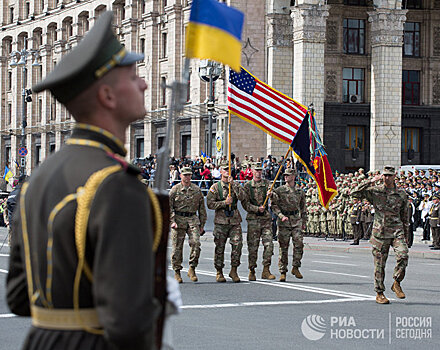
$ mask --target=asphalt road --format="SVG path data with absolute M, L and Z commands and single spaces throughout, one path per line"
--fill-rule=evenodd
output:
M 185 274 L 181 290 L 184 305 L 180 314 L 170 319 L 176 349 L 327 349 L 369 349 L 373 348 L 404 349 L 432 349 L 440 347 L 440 318 L 439 314 L 440 280 L 438 276 L 440 261 L 412 258 L 407 269 L 407 275 L 402 286 L 407 295 L 406 300 L 398 300 L 390 290 L 394 260 L 391 255 L 388 260 L 386 283 L 387 289 L 386 294 L 391 300 L 391 305 L 377 305 L 374 300 L 372 256 L 366 254 L 314 251 L 305 251 L 301 270 L 304 276 L 302 281 L 289 274 L 286 284 L 275 281 L 260 280 L 247 282 L 247 248 L 243 249 L 242 264 L 238 270 L 243 282 L 233 284 L 229 278 L 226 284 L 215 283 L 215 270 L 213 266 L 214 243 L 209 239 L 202 243 L 202 253 L 198 269 L 199 282 L 193 284 Z M 8 267 L 8 249 L 3 249 L 0 256 L 0 349 L 18 349 L 22 343 L 30 323 L 30 319 L 15 317 L 10 314 L 5 302 L 5 278 Z M 230 246 L 227 246 L 225 272 L 229 271 Z M 272 273 L 279 277 L 276 264 L 277 258 L 273 257 Z M 188 247 L 185 242 L 185 267 L 187 267 Z M 4 236 L 5 230 L 0 228 L 0 240 Z M 261 265 L 256 272 L 261 276 Z M 275 255 L 279 248 L 275 242 Z

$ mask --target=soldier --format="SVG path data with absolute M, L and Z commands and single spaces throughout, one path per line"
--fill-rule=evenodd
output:
M 169 197 L 170 205 L 170 212 L 172 247 L 171 261 L 173 269 L 175 272 L 175 278 L 179 283 L 183 283 L 180 272 L 182 268 L 182 260 L 183 246 L 186 234 L 188 234 L 189 244 L 191 249 L 189 263 L 188 277 L 195 283 L 198 279 L 195 270 L 198 264 L 200 253 L 200 237 L 204 232 L 204 227 L 207 217 L 203 195 L 200 188 L 196 185 L 191 183 L 192 170 L 188 167 L 183 167 L 180 174 L 181 182 L 173 187 L 170 191 Z
M 214 265 L 217 271 L 216 282 L 227 282 L 223 274 L 225 245 L 228 238 L 232 247 L 231 256 L 231 270 L 229 274 L 234 283 L 241 282 L 236 270 L 240 264 L 241 253 L 242 249 L 242 234 L 241 223 L 242 219 L 237 206 L 238 200 L 245 201 L 246 195 L 242 187 L 229 176 L 229 169 L 228 164 L 221 164 L 221 181 L 211 186 L 207 195 L 207 204 L 208 208 L 215 211 L 214 224 L 215 224 L 213 233 L 215 246 Z M 229 184 L 231 187 L 231 195 L 229 195 Z
M 78 123 L 64 146 L 35 170 L 29 181 L 23 184 L 12 225 L 13 231 L 7 287 L 7 301 L 12 312 L 21 316 L 32 316 L 32 326 L 24 345 L 24 349 L 153 349 L 153 329 L 159 311 L 154 294 L 154 273 L 153 234 L 151 208 L 156 207 L 155 213 L 160 216 L 160 210 L 147 194 L 148 189 L 138 178 L 140 171 L 123 159 L 126 153 L 124 146 L 126 132 L 131 123 L 145 116 L 144 93 L 148 86 L 136 73 L 136 61 L 143 59 L 143 55 L 127 52 L 112 31 L 112 12 L 104 12 L 84 39 L 57 64 L 54 70 L 33 88 L 34 94 L 48 89 L 59 102 L 63 103 Z
M 385 286 L 384 288 L 385 267 L 390 245 L 394 249 L 397 263 L 393 273 L 394 282 L 391 288 L 395 293 L 397 297 L 403 299 L 405 295 L 401 288 L 400 283 L 405 278 L 405 272 L 408 261 L 408 248 L 405 238 L 405 234 L 409 226 L 409 220 L 406 209 L 408 204 L 407 197 L 405 192 L 396 188 L 394 181 L 396 176 L 394 167 L 389 166 L 385 166 L 382 177 L 383 181 L 383 185 L 377 186 L 372 184 L 380 178 L 377 176 L 371 181 L 362 184 L 353 191 L 352 195 L 357 198 L 366 198 L 374 207 L 375 211 L 375 215 L 372 234 L 370 241 L 373 247 L 372 252 L 374 257 L 375 271 L 375 289 L 377 293 L 376 302 L 380 304 L 388 304 L 389 300 L 384 295 Z
M 249 275 L 249 281 L 256 281 L 255 270 L 257 266 L 257 259 L 259 243 L 261 239 L 264 248 L 263 255 L 263 270 L 261 278 L 271 280 L 276 278 L 270 271 L 271 260 L 273 253 L 272 219 L 267 207 L 263 205 L 270 187 L 270 183 L 267 179 L 262 179 L 262 168 L 261 163 L 254 163 L 253 168 L 253 179 L 245 184 L 244 187 L 247 199 L 242 203 L 244 208 L 248 213 L 246 217 L 248 226 L 247 237 L 248 251 Z
M 272 196 L 272 209 L 277 217 L 279 249 L 279 270 L 281 274 L 280 279 L 281 282 L 286 281 L 286 275 L 288 267 L 288 251 L 290 239 L 292 237 L 293 250 L 292 273 L 297 278 L 301 279 L 303 277 L 299 270 L 303 253 L 303 234 L 302 232 L 305 228 L 306 222 L 305 199 L 304 191 L 295 190 L 295 170 L 289 167 L 283 174 L 286 184 L 275 189 Z
M 429 218 L 431 230 L 432 234 L 433 244 L 432 250 L 440 250 L 440 222 L 439 218 L 440 212 L 440 194 L 435 194 L 433 197 L 433 205 L 431 206 L 430 213 L 430 218 Z
M 359 241 L 361 237 L 361 232 L 362 234 L 361 228 L 360 221 L 362 206 L 358 198 L 354 197 L 350 215 L 350 222 L 353 230 L 354 242 L 350 244 L 353 245 L 359 245 Z

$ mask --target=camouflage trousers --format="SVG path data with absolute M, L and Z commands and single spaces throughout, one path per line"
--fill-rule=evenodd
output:
M 261 239 L 264 248 L 263 253 L 263 266 L 271 266 L 271 258 L 273 254 L 273 246 L 272 223 L 271 219 L 263 219 L 261 220 L 247 220 L 248 226 L 247 238 L 248 252 L 248 259 L 249 269 L 255 269 L 257 266 L 258 251 L 260 239 Z
M 224 254 L 226 242 L 228 238 L 232 248 L 231 253 L 231 266 L 236 267 L 240 266 L 240 261 L 243 243 L 242 242 L 242 230 L 240 224 L 233 225 L 225 224 L 215 224 L 213 233 L 215 246 L 214 265 L 216 269 L 220 269 L 224 267 Z
M 394 250 L 396 259 L 396 264 L 393 275 L 393 279 L 400 283 L 405 278 L 405 272 L 408 262 L 408 247 L 402 231 L 396 238 L 386 238 L 384 239 L 373 236 L 371 236 L 370 242 L 373 248 L 372 252 L 374 259 L 374 273 L 375 279 L 374 283 L 376 292 L 384 292 L 385 290 L 384 282 L 385 276 L 385 268 L 390 246 L 392 246 Z
M 179 271 L 182 269 L 183 247 L 186 234 L 188 234 L 190 250 L 189 266 L 193 267 L 197 267 L 200 255 L 201 248 L 200 237 L 200 229 L 199 225 L 188 225 L 186 229 L 171 229 L 172 247 L 171 261 L 173 270 L 175 271 Z
M 288 269 L 288 250 L 291 237 L 292 238 L 293 252 L 293 256 L 292 265 L 295 267 L 300 267 L 303 254 L 303 236 L 301 228 L 286 228 L 282 227 L 278 229 L 279 255 L 279 262 L 278 264 L 280 273 L 286 273 Z

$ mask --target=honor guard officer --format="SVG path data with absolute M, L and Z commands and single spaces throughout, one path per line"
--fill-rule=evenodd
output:
M 207 205 L 209 209 L 215 210 L 214 225 L 214 231 L 213 231 L 215 247 L 214 264 L 217 271 L 216 278 L 217 282 L 226 282 L 223 274 L 225 245 L 228 238 L 232 248 L 231 253 L 231 270 L 229 275 L 234 282 L 241 282 L 236 269 L 240 264 L 241 253 L 242 249 L 242 234 L 241 223 L 242 219 L 237 206 L 238 200 L 243 202 L 247 197 L 242 187 L 229 176 L 229 169 L 228 164 L 221 164 L 221 181 L 211 186 L 207 195 Z M 229 194 L 229 185 L 231 185 L 231 197 Z
M 152 206 L 146 188 L 138 177 L 140 170 L 122 160 L 126 153 L 124 146 L 126 130 L 131 123 L 145 116 L 144 95 L 147 85 L 136 73 L 136 62 L 142 59 L 143 55 L 128 52 L 112 32 L 112 12 L 104 12 L 84 39 L 56 65 L 55 69 L 42 81 L 33 87 L 34 94 L 49 89 L 57 100 L 65 105 L 78 123 L 64 146 L 34 171 L 29 181 L 23 184 L 14 219 L 9 271 L 7 281 L 7 302 L 12 312 L 21 316 L 32 316 L 32 327 L 25 341 L 24 349 L 153 349 L 153 331 L 159 308 L 154 296 Z
M 432 250 L 440 250 L 440 222 L 439 218 L 440 212 L 440 193 L 439 195 L 438 193 L 433 195 L 433 204 L 431 207 L 429 216 L 429 220 L 432 233 L 433 245 Z
M 247 237 L 249 270 L 249 281 L 256 281 L 255 270 L 257 266 L 257 258 L 260 238 L 264 247 L 263 256 L 263 270 L 261 278 L 271 280 L 276 278 L 270 273 L 270 268 L 273 251 L 272 218 L 266 206 L 263 206 L 270 187 L 270 183 L 267 179 L 262 179 L 262 168 L 261 163 L 253 163 L 253 179 L 247 182 L 244 186 L 245 192 L 247 196 L 246 200 L 242 203 L 244 208 L 248 213 L 246 217 L 248 225 Z
M 286 279 L 286 275 L 288 268 L 288 251 L 290 240 L 292 237 L 293 250 L 292 273 L 297 278 L 301 279 L 303 277 L 299 270 L 303 253 L 303 230 L 305 229 L 306 221 L 305 196 L 304 192 L 295 188 L 295 170 L 291 168 L 287 168 L 283 174 L 286 184 L 274 190 L 271 201 L 272 205 L 272 210 L 277 217 L 279 250 L 279 270 L 281 274 L 280 281 L 284 282 Z
M 188 275 L 192 281 L 196 282 L 198 279 L 196 275 L 195 270 L 198 264 L 200 253 L 200 237 L 204 232 L 204 227 L 207 217 L 202 190 L 196 185 L 191 183 L 192 170 L 188 167 L 183 167 L 180 174 L 181 182 L 172 188 L 169 195 L 170 205 L 172 248 L 171 261 L 173 269 L 175 272 L 175 278 L 179 283 L 183 283 L 180 273 L 182 261 L 183 246 L 186 234 L 188 234 L 189 241 L 189 245 L 191 249 L 189 261 L 189 268 Z
M 401 288 L 400 283 L 404 279 L 406 267 L 408 263 L 408 248 L 405 237 L 405 234 L 409 228 L 409 221 L 407 208 L 408 204 L 406 193 L 402 190 L 396 188 L 394 180 L 396 175 L 394 166 L 384 166 L 383 176 L 377 175 L 371 180 L 360 184 L 357 188 L 352 191 L 352 196 L 356 198 L 365 198 L 373 205 L 375 212 L 372 234 L 370 241 L 373 247 L 372 252 L 374 257 L 375 273 L 375 290 L 377 293 L 376 302 L 380 304 L 388 304 L 389 300 L 384 296 L 384 289 L 385 267 L 390 246 L 394 249 L 397 263 L 395 267 L 393 276 L 394 282 L 391 288 L 395 293 L 397 297 L 403 299 L 405 295 Z M 383 178 L 383 184 L 379 185 L 374 185 L 379 178 Z

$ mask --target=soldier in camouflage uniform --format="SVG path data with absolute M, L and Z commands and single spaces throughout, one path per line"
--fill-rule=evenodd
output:
M 245 201 L 246 197 L 243 187 L 233 180 L 228 171 L 229 169 L 228 164 L 221 164 L 221 181 L 211 186 L 207 195 L 207 205 L 209 209 L 215 210 L 214 227 L 213 231 L 215 247 L 214 264 L 217 271 L 216 278 L 217 282 L 226 282 L 223 274 L 225 245 L 228 238 L 232 247 L 231 256 L 231 270 L 229 275 L 234 282 L 241 282 L 236 270 L 240 264 L 241 253 L 242 249 L 242 234 L 241 223 L 242 219 L 237 206 L 238 200 Z M 229 196 L 229 183 L 231 186 L 231 196 Z
M 351 208 L 350 209 L 350 222 L 352 227 L 354 238 L 354 242 L 350 244 L 353 245 L 359 245 L 359 239 L 360 241 L 362 231 L 361 230 L 360 218 L 361 218 L 362 205 L 359 200 L 358 198 L 354 197 L 353 200 L 353 204 Z
M 286 274 L 288 267 L 288 251 L 290 239 L 292 237 L 293 249 L 292 273 L 297 278 L 304 278 L 299 270 L 301 263 L 301 259 L 303 255 L 303 235 L 302 231 L 305 229 L 306 221 L 305 196 L 303 191 L 295 189 L 295 176 L 296 174 L 294 169 L 289 168 L 283 173 L 286 184 L 275 189 L 272 196 L 272 209 L 277 217 L 279 249 L 279 270 L 281 274 L 280 281 L 284 282 L 286 279 Z
M 189 268 L 188 275 L 192 281 L 196 282 L 198 279 L 195 272 L 198 262 L 200 254 L 200 237 L 204 232 L 204 227 L 207 217 L 203 195 L 200 189 L 197 185 L 191 183 L 192 170 L 188 166 L 181 169 L 181 182 L 172 187 L 169 194 L 170 208 L 171 235 L 172 239 L 172 250 L 171 259 L 172 267 L 175 272 L 175 278 L 180 284 L 182 281 L 180 271 L 182 267 L 183 246 L 186 234 L 188 234 L 189 240 L 189 245 L 191 249 L 189 261 Z
M 397 263 L 394 270 L 393 278 L 395 280 L 391 288 L 395 293 L 397 297 L 403 299 L 405 295 L 401 288 L 400 283 L 405 278 L 405 272 L 408 261 L 408 247 L 405 238 L 406 231 L 409 229 L 409 221 L 407 208 L 408 204 L 406 193 L 402 190 L 396 188 L 394 183 L 395 175 L 395 168 L 390 166 L 385 166 L 382 177 L 383 184 L 375 187 L 374 182 L 380 178 L 377 176 L 370 181 L 362 184 L 353 191 L 352 195 L 357 198 L 365 198 L 374 206 L 375 212 L 372 234 L 370 241 L 372 243 L 375 268 L 375 289 L 377 293 L 376 302 L 382 304 L 390 303 L 383 293 L 385 289 L 384 285 L 385 269 L 386 262 L 390 246 L 394 249 Z
M 267 179 L 262 179 L 262 168 L 261 163 L 253 163 L 253 179 L 245 184 L 244 188 L 246 195 L 246 200 L 242 202 L 243 207 L 248 213 L 246 217 L 248 227 L 247 234 L 249 273 L 249 281 L 256 281 L 255 270 L 257 266 L 257 258 L 260 238 L 264 247 L 263 256 L 263 270 L 261 278 L 271 280 L 276 278 L 270 271 L 271 260 L 273 252 L 272 218 L 266 206 L 263 205 L 270 187 L 270 183 Z

